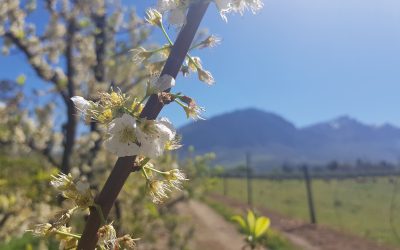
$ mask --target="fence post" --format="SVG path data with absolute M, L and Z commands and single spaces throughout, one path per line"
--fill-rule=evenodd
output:
M 247 188 L 247 192 L 248 204 L 251 208 L 253 207 L 252 196 L 252 185 L 251 178 L 252 180 L 251 171 L 251 165 L 250 167 L 251 161 L 251 157 L 250 153 L 247 153 L 246 156 L 246 170 Z
M 317 224 L 316 218 L 316 214 L 315 212 L 313 196 L 312 190 L 312 186 L 311 179 L 309 173 L 308 167 L 305 165 L 304 167 L 303 165 L 304 178 L 306 186 L 307 197 L 308 203 L 309 212 L 310 216 L 310 220 L 312 224 Z
M 223 195 L 226 196 L 227 196 L 227 175 L 225 175 L 227 174 L 223 175 Z

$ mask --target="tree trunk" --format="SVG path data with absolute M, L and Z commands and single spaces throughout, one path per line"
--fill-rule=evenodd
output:
M 67 121 L 65 125 L 64 134 L 64 150 L 62 160 L 61 169 L 60 169 L 62 173 L 68 174 L 70 171 L 70 159 L 73 152 L 73 148 L 75 143 L 76 125 L 77 125 L 76 113 L 74 105 L 71 99 L 68 103 L 67 106 Z
M 76 73 L 75 68 L 73 57 L 73 52 L 75 32 L 76 32 L 75 20 L 73 17 L 68 23 L 66 42 L 66 49 L 65 53 L 67 70 L 67 76 L 68 82 L 67 87 L 68 97 L 65 101 L 67 108 L 67 121 L 64 128 L 64 150 L 61 167 L 61 171 L 66 174 L 70 172 L 70 159 L 73 152 L 73 148 L 75 143 L 76 128 L 77 124 L 77 119 L 76 110 L 74 104 L 70 98 L 75 95 L 75 86 L 76 88 L 75 77 Z

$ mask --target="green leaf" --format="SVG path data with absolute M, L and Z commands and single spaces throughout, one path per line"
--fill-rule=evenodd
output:
M 247 222 L 249 230 L 249 233 L 253 235 L 254 235 L 255 225 L 256 218 L 255 217 L 254 213 L 250 210 L 249 209 L 247 216 Z
M 270 225 L 270 219 L 266 217 L 260 217 L 258 218 L 257 218 L 255 226 L 255 237 L 257 238 L 266 232 Z
M 233 217 L 232 215 L 231 220 L 237 222 L 243 230 L 247 231 L 246 228 L 247 230 L 247 226 L 244 220 L 241 216 L 237 215 L 234 216 Z
M 24 85 L 26 80 L 26 76 L 24 74 L 20 74 L 16 79 L 16 83 L 19 85 Z

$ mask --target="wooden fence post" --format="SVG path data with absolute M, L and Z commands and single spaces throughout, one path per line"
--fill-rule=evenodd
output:
M 246 156 L 246 170 L 247 188 L 247 192 L 248 204 L 251 208 L 253 207 L 252 194 L 252 186 L 251 165 L 250 167 L 251 161 L 251 157 L 250 153 L 247 153 Z
M 305 165 L 304 167 L 303 165 L 304 178 L 306 186 L 307 198 L 309 211 L 310 217 L 310 222 L 313 224 L 317 224 L 316 218 L 316 214 L 315 212 L 313 196 L 312 190 L 312 186 L 311 179 L 309 173 L 308 167 Z
M 225 173 L 223 176 L 223 195 L 226 196 L 227 196 L 227 176 Z

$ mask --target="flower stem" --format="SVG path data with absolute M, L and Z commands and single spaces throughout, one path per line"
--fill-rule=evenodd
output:
M 158 170 L 151 167 L 148 167 L 144 166 L 144 168 L 148 169 L 155 172 L 162 174 L 167 174 L 168 172 Z
M 142 167 L 141 170 L 145 177 L 148 182 L 150 179 L 146 172 L 145 168 Z
M 143 172 L 144 175 L 147 181 L 151 180 L 150 179 L 149 176 L 148 176 L 146 171 L 145 168 L 149 168 L 144 166 L 150 161 L 150 158 L 145 158 L 141 163 L 140 167 L 142 172 Z
M 63 236 L 74 237 L 72 238 L 80 239 L 81 237 L 82 236 L 70 233 L 57 230 L 53 232 L 55 232 L 55 233 Z
M 149 52 L 154 53 L 161 51 L 167 48 L 167 47 L 171 47 L 171 43 L 170 45 L 166 45 L 154 50 L 149 51 Z
M 182 102 L 177 99 L 174 100 L 174 101 L 183 108 L 186 108 L 186 105 L 182 103 Z
M 165 37 L 168 41 L 171 46 L 173 46 L 173 43 L 165 29 L 164 24 L 163 26 L 162 22 L 160 27 Z
M 190 51 L 199 47 L 204 43 L 202 42 L 201 42 L 197 44 L 192 46 L 189 50 Z
M 162 23 L 160 27 L 165 37 L 168 41 L 171 46 L 173 46 L 173 43 L 165 29 L 164 25 Z M 193 59 L 189 53 L 187 53 L 186 56 L 189 60 L 190 61 L 197 67 L 195 68 L 200 68 L 200 67 Z M 191 50 L 201 45 L 201 43 L 197 44 L 192 47 L 188 49 Z
M 201 66 L 197 64 L 197 63 L 192 57 L 189 53 L 185 56 L 190 60 L 188 61 L 192 62 L 195 66 L 197 68 L 201 68 Z

